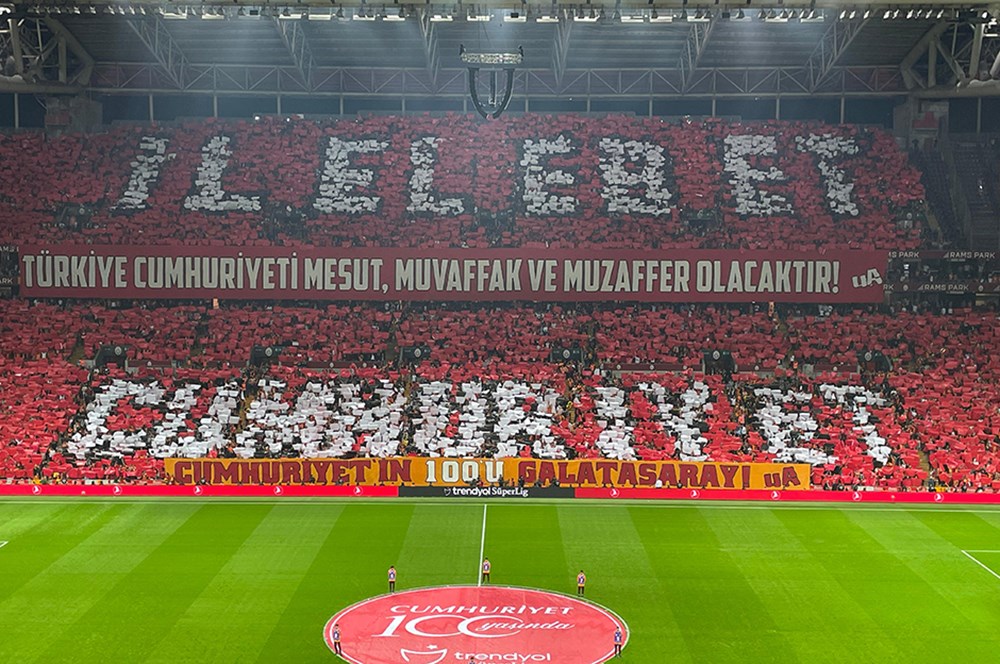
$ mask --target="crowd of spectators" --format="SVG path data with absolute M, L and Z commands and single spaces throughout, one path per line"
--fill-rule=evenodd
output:
M 32 160 L 0 158 L 0 177 L 5 185 L 0 210 L 8 221 L 0 229 L 0 244 L 46 243 L 231 245 L 449 247 L 688 248 L 844 249 L 870 247 L 897 250 L 917 248 L 922 230 L 902 222 L 914 204 L 924 200 L 919 176 L 890 135 L 877 129 L 798 122 L 733 123 L 719 120 L 666 122 L 658 118 L 527 115 L 484 124 L 467 115 L 314 120 L 262 118 L 258 121 L 202 120 L 156 126 L 120 125 L 98 134 L 64 134 L 56 138 L 30 131 L 0 137 L 0 157 L 32 153 Z M 87 224 L 57 223 L 67 203 L 86 211 Z
M 812 465 L 814 485 L 829 488 L 1000 490 L 1000 366 L 995 356 L 1000 340 L 996 311 L 958 307 L 808 307 L 752 305 L 361 303 L 36 302 L 0 299 L 0 475 L 10 481 L 163 481 L 163 459 L 172 456 L 244 457 L 433 455 L 800 462 Z M 913 250 L 926 233 L 920 177 L 889 134 L 876 129 L 797 122 L 664 121 L 650 118 L 527 115 L 483 124 L 467 115 L 316 120 L 194 121 L 158 126 L 121 125 L 90 135 L 25 132 L 0 137 L 0 156 L 31 153 L 33 160 L 1 159 L 0 247 L 32 242 L 267 247 L 498 247 L 632 249 L 782 249 L 817 253 L 845 249 Z M 895 286 L 995 280 L 995 265 L 921 260 L 886 278 Z M 124 348 L 127 367 L 90 365 L 106 344 Z M 734 365 L 706 373 L 705 352 L 731 351 Z M 1 251 L 0 278 L 13 270 L 10 251 Z M 277 352 L 250 362 L 254 346 Z M 404 350 L 427 347 L 419 362 Z
M 162 459 L 169 456 L 330 456 L 411 454 L 768 461 L 810 462 L 815 484 L 828 488 L 887 487 L 905 491 L 926 486 L 992 491 L 1000 488 L 1000 397 L 998 393 L 1000 332 L 996 311 L 974 310 L 889 312 L 877 308 L 727 307 L 581 304 L 573 305 L 236 305 L 167 307 L 2 301 L 4 347 L 0 377 L 3 463 L 11 480 L 162 479 Z M 105 342 L 126 345 L 130 370 L 112 366 L 87 371 L 79 365 Z M 731 349 L 736 365 L 731 373 L 702 373 L 704 349 Z M 255 342 L 288 344 L 274 363 L 248 367 L 248 346 Z M 419 342 L 430 345 L 431 357 L 414 365 L 401 359 L 400 347 Z M 553 347 L 584 348 L 581 362 L 553 362 Z M 863 349 L 884 353 L 888 367 L 863 362 Z M 364 362 L 367 352 L 389 358 L 387 362 Z

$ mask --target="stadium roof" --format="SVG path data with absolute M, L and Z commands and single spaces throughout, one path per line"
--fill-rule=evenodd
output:
M 798 1 L 725 5 L 677 1 L 526 5 L 500 1 L 444 5 L 309 1 L 285 4 L 148 2 L 84 3 L 55 1 L 0 4 L 10 18 L 9 29 L 0 30 L 0 47 L 6 60 L 0 90 L 53 93 L 81 91 L 291 95 L 332 95 L 355 94 L 406 96 L 466 95 L 466 71 L 458 56 L 461 44 L 473 52 L 525 52 L 516 82 L 518 93 L 540 96 L 654 96 L 893 95 L 909 93 L 936 96 L 1000 94 L 997 84 L 984 81 L 1000 77 L 999 7 L 945 2 L 915 6 L 891 1 L 868 5 Z

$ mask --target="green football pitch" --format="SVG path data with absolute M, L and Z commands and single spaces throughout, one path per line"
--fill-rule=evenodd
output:
M 324 623 L 341 608 L 385 591 L 386 568 L 393 563 L 399 571 L 399 588 L 476 583 L 481 550 L 493 561 L 493 583 L 574 592 L 576 571 L 588 571 L 587 597 L 621 615 L 631 631 L 623 662 L 991 662 L 1000 656 L 1000 510 L 723 504 L 553 503 L 476 502 L 200 501 L 2 501 L 0 510 L 0 662 L 336 662 L 323 640 Z

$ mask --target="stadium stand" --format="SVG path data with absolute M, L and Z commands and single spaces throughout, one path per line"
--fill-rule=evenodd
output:
M 896 220 L 924 196 L 919 175 L 890 136 L 881 130 L 802 123 L 670 122 L 622 115 L 605 118 L 534 116 L 483 124 L 464 114 L 440 118 L 372 116 L 357 120 L 193 121 L 151 128 L 121 124 L 97 135 L 67 134 L 54 139 L 35 132 L 0 136 L 0 157 L 28 152 L 38 156 L 29 164 L 4 158 L 0 176 L 8 185 L 0 209 L 13 219 L 0 230 L 0 243 L 73 241 L 97 244 L 223 244 L 245 246 L 529 246 L 627 248 L 854 248 L 913 249 L 919 244 L 919 229 L 902 227 Z M 710 221 L 691 222 L 703 210 L 719 211 Z M 538 178 L 544 164 L 556 170 L 544 184 Z M 772 216 L 789 217 L 789 223 L 773 224 Z M 523 178 L 514 177 L 514 164 L 523 169 Z M 766 192 L 753 188 L 766 181 Z
M 199 340 L 202 347 L 200 355 L 191 359 L 197 364 L 241 364 L 246 361 L 247 350 L 254 345 L 281 346 L 281 361 L 292 364 L 329 366 L 331 362 L 364 361 L 382 353 L 389 342 L 389 330 L 395 319 L 394 312 L 377 307 L 328 305 L 322 308 L 276 306 L 264 308 L 247 306 L 236 308 L 227 306 L 207 312 L 206 332 Z
M 962 239 L 963 233 L 955 217 L 955 202 L 951 194 L 947 172 L 947 166 L 940 152 L 927 150 L 912 150 L 911 154 L 914 164 L 918 166 L 922 174 L 921 181 L 925 188 L 929 205 L 934 212 L 941 228 L 942 241 L 957 245 Z
M 81 386 L 87 378 L 87 371 L 61 360 L 47 359 L 28 359 L 12 360 L 5 358 L 0 363 L 0 384 L 3 396 L 0 418 L 0 434 L 4 443 L 0 448 L 0 461 L 6 478 L 13 481 L 29 481 L 40 471 L 45 460 L 65 435 L 72 419 L 82 406 L 80 398 Z
M 0 468 L 9 481 L 163 481 L 163 459 L 172 456 L 259 457 L 393 455 L 580 457 L 804 462 L 813 465 L 813 483 L 824 488 L 1000 490 L 1000 415 L 997 411 L 1000 331 L 994 311 L 853 306 L 675 305 L 624 303 L 314 303 L 26 301 L 0 300 Z M 0 159 L 0 176 L 7 185 L 0 209 L 11 221 L 0 228 L 0 242 L 266 246 L 667 249 L 914 250 L 926 228 L 911 222 L 925 197 L 919 174 L 888 134 L 873 129 L 794 122 L 751 123 L 532 115 L 483 125 L 466 115 L 440 117 L 373 116 L 352 120 L 193 121 L 155 127 L 122 125 L 97 135 L 23 133 L 0 136 L 0 156 L 31 150 L 35 162 Z M 129 367 L 89 367 L 89 361 L 107 344 L 123 345 Z M 731 350 L 735 367 L 705 372 L 705 351 Z M 277 359 L 247 365 L 253 346 L 278 349 Z M 403 349 L 425 345 L 430 356 L 408 362 Z M 876 368 L 859 357 L 880 352 L 888 363 Z M 559 361 L 558 349 L 574 349 L 580 359 Z
M 54 342 L 46 329 L 21 350 L 25 357 L 7 360 L 2 430 L 26 432 L 9 457 L 20 464 L 19 480 L 39 466 L 44 477 L 78 478 L 159 477 L 164 457 L 176 455 L 295 456 L 385 455 L 400 452 L 454 456 L 477 455 L 715 460 L 792 460 L 812 463 L 818 486 L 917 488 L 929 477 L 919 457 L 926 452 L 937 481 L 957 488 L 994 489 L 1000 417 L 985 404 L 996 403 L 996 317 L 963 310 L 943 315 L 860 311 L 826 316 L 768 316 L 759 312 L 695 307 L 621 310 L 587 307 L 573 313 L 543 307 L 422 309 L 392 315 L 380 307 L 294 308 L 240 306 L 201 311 L 208 328 L 237 330 L 234 336 L 180 336 L 201 353 L 186 358 L 193 368 L 143 368 L 144 347 L 129 337 L 138 375 L 110 367 L 89 373 L 50 355 Z M 418 339 L 439 320 L 432 358 L 415 367 L 350 366 L 339 370 L 308 368 L 309 351 L 323 344 L 306 336 L 281 365 L 243 370 L 246 346 L 232 341 L 251 325 L 302 323 L 341 314 L 335 324 L 377 331 L 365 348 L 376 350 L 394 323 L 403 342 Z M 584 343 L 604 360 L 678 361 L 677 373 L 623 373 L 559 366 L 546 361 L 551 344 Z M 669 334 L 694 349 L 723 340 L 735 349 L 741 371 L 729 377 L 701 373 L 698 352 L 659 356 L 649 342 Z M 6 303 L 4 307 L 61 321 L 64 335 L 83 340 L 93 324 L 93 306 Z M 883 351 L 900 370 L 861 376 L 854 355 L 863 347 Z M 798 365 L 851 367 L 835 372 L 798 371 Z M 188 319 L 186 332 L 198 329 L 199 321 Z M 197 308 L 180 307 L 187 317 Z

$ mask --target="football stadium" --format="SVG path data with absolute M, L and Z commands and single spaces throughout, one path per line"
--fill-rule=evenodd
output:
M 356 664 L 997 661 L 1000 639 L 1000 10 L 998 3 L 807 0 L 371 1 L 367 0 L 0 0 L 0 662 L 348 662 Z

